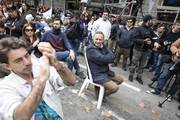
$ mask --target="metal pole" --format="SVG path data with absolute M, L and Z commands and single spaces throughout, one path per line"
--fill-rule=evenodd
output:
M 131 3 L 131 7 L 130 10 L 129 15 L 130 17 L 132 12 L 133 6 L 135 4 Z
M 180 9 L 179 9 L 176 14 L 176 16 L 174 20 L 174 24 L 175 23 L 179 15 Z
M 51 0 L 51 8 L 54 8 L 54 2 L 55 1 Z

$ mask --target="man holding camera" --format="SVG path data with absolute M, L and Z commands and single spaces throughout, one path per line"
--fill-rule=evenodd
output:
M 158 41 L 159 47 L 157 48 L 157 52 L 159 53 L 156 66 L 155 65 L 154 75 L 153 73 L 153 78 L 151 79 L 152 83 L 149 84 L 149 87 L 153 87 L 151 86 L 153 85 L 156 80 L 157 82 L 160 76 L 164 79 L 166 75 L 167 77 L 169 72 L 169 70 L 168 69 L 171 66 L 167 64 L 172 62 L 171 55 L 172 57 L 172 54 L 170 50 L 171 44 L 180 37 L 180 32 L 179 21 L 175 22 L 177 23 L 174 23 L 170 31 L 166 33 L 166 34 L 163 38 L 159 39 L 159 43 Z M 165 75 L 160 75 L 163 73 L 162 70 L 162 66 L 163 68 L 163 71 L 166 70 L 168 70 L 164 72 L 164 74 Z M 167 69 L 164 69 L 165 68 L 167 68 Z
M 26 21 L 23 17 L 21 17 L 17 8 L 15 7 L 17 6 L 12 6 L 8 8 L 7 9 L 8 13 L 8 17 L 6 20 L 5 18 L 4 25 L 6 29 L 6 33 L 10 36 L 17 37 L 21 37 L 22 35 L 22 29 L 23 25 L 27 22 Z
M 133 79 L 135 71 L 135 69 L 137 73 L 136 80 L 141 84 L 143 84 L 142 77 L 143 72 L 143 68 L 145 67 L 147 59 L 149 48 L 150 50 L 151 46 L 154 46 L 154 41 L 151 39 L 156 36 L 154 32 L 153 32 L 151 28 L 152 24 L 152 19 L 153 19 L 151 15 L 147 15 L 145 16 L 144 16 L 142 25 L 138 28 L 135 34 L 134 41 L 134 46 L 133 55 L 134 53 L 132 65 L 129 70 L 129 81 L 133 81 Z
M 29 54 L 27 50 L 27 44 L 22 40 L 14 37 L 5 38 L 1 39 L 0 44 L 0 60 L 6 68 L 12 72 L 8 76 L 3 78 L 0 82 L 0 112 L 2 120 L 40 120 L 48 119 L 57 120 L 63 120 L 63 116 L 61 103 L 58 95 L 57 94 L 57 88 L 65 84 L 68 85 L 75 85 L 75 77 L 70 70 L 63 65 L 63 64 L 58 62 L 55 56 L 55 51 L 49 43 L 43 42 L 39 42 L 38 47 L 39 51 L 44 55 L 38 59 Z
M 172 96 L 173 95 L 175 94 L 180 87 L 180 38 L 174 42 L 171 46 L 171 51 L 173 56 L 172 60 L 173 58 L 173 63 L 174 63 L 172 67 L 171 66 L 170 70 L 173 74 L 174 75 L 175 73 L 176 77 L 175 80 L 172 86 L 171 87 L 171 88 L 168 92 L 168 94 Z
M 171 51 L 173 55 L 173 60 L 175 61 L 176 67 L 175 65 L 173 69 L 177 70 L 176 71 L 176 78 L 169 92 L 170 95 L 176 94 L 175 93 L 179 88 L 180 90 L 180 38 L 174 42 L 171 47 Z M 180 119 L 180 112 L 179 112 L 177 113 L 176 114 Z M 179 110 L 180 106 L 178 107 L 179 111 L 180 109 Z
M 173 72 L 169 70 L 173 65 L 174 64 L 172 60 L 172 52 L 170 51 L 171 45 L 171 44 L 179 38 L 180 38 L 180 21 L 177 21 L 173 26 L 172 31 L 169 33 L 167 35 L 164 41 L 161 49 L 162 53 L 161 51 L 163 62 L 162 60 L 163 64 L 163 67 L 162 65 L 161 72 L 160 71 L 159 75 L 153 77 L 157 77 L 156 79 L 158 80 L 158 84 L 154 87 L 155 88 L 151 90 L 151 94 L 152 93 L 157 95 L 160 94 L 167 81 L 175 74 Z

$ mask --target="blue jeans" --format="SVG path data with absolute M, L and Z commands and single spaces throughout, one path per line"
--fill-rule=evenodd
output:
M 159 54 L 157 60 L 157 61 L 154 72 L 154 78 L 158 79 L 159 75 L 160 77 L 161 72 L 162 64 L 163 66 L 162 56 L 163 55 Z
M 63 61 L 67 62 L 67 64 L 69 69 L 72 70 L 73 66 L 73 61 L 70 57 L 69 55 L 70 53 L 67 49 L 66 51 L 62 51 L 56 52 L 56 57 L 59 61 Z
M 173 62 L 169 62 L 171 63 L 164 63 L 163 70 L 158 79 L 158 83 L 156 87 L 155 86 L 155 91 L 160 93 L 168 80 L 168 78 L 169 80 L 172 75 L 173 75 L 171 71 L 169 71 L 169 69 L 173 64 Z
M 158 60 L 159 53 L 158 53 L 155 51 L 153 51 L 153 62 L 152 69 L 155 70 Z
M 73 62 L 73 66 L 76 70 L 77 71 L 80 69 L 79 64 L 77 59 L 77 55 L 80 45 L 80 41 L 77 39 L 73 40 L 69 40 L 70 43 L 75 53 L 75 60 Z

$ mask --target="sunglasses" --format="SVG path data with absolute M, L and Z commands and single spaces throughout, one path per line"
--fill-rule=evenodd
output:
M 26 32 L 33 32 L 33 29 L 25 29 Z
M 130 20 L 126 21 L 131 23 L 134 22 Z

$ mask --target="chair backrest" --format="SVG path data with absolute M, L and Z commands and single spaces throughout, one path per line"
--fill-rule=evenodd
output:
M 91 72 L 87 58 L 87 56 L 86 51 L 87 47 L 84 47 L 84 52 L 85 60 L 87 68 L 87 74 L 89 78 L 89 80 L 93 81 L 92 75 Z

